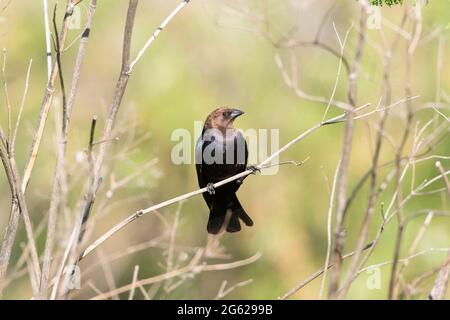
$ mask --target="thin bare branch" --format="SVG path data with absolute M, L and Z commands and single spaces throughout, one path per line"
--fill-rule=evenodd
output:
M 237 268 L 251 264 L 258 260 L 261 256 L 261 252 L 257 252 L 256 254 L 246 259 L 233 262 L 229 263 L 219 264 L 214 264 L 210 265 L 206 264 L 198 265 L 194 263 L 191 263 L 184 267 L 171 271 L 167 273 L 149 278 L 136 281 L 134 284 L 129 284 L 118 288 L 112 291 L 94 297 L 93 300 L 99 300 L 106 299 L 119 294 L 130 291 L 135 285 L 143 286 L 159 282 L 182 275 L 183 274 L 191 272 L 197 272 L 215 271 L 228 270 Z
M 336 298 L 336 291 L 339 284 L 339 280 L 342 264 L 342 254 L 345 240 L 343 227 L 344 221 L 344 211 L 346 202 L 348 173 L 353 134 L 354 117 L 354 113 L 351 111 L 346 113 L 346 119 L 343 142 L 340 170 L 338 175 L 336 220 L 334 234 L 335 239 L 334 248 L 334 261 L 335 267 L 333 271 L 330 283 L 329 294 L 330 298 Z M 363 49 L 365 44 L 366 19 L 367 15 L 367 1 L 361 1 L 359 28 L 360 29 L 357 46 L 353 60 L 350 67 L 350 72 L 348 76 L 348 99 L 351 106 L 355 108 L 356 104 L 357 82 L 359 67 Z M 359 251 L 363 248 L 364 244 L 361 240 L 358 244 Z M 356 250 L 356 257 L 359 255 L 358 250 Z M 353 262 L 356 259 L 352 258 Z

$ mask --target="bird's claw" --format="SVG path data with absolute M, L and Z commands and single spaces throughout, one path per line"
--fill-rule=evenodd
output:
M 215 188 L 213 183 L 208 183 L 206 187 L 207 188 L 207 192 L 211 195 L 214 195 L 215 193 Z
M 253 172 L 250 174 L 256 174 L 257 172 L 261 172 L 261 169 L 256 166 L 252 165 L 252 166 L 247 167 L 247 170 L 249 170 Z

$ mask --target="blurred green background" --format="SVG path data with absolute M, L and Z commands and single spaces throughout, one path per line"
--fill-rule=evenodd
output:
M 276 50 L 259 32 L 267 27 L 253 16 L 269 15 L 269 30 L 278 39 L 296 24 L 295 38 L 312 41 L 322 17 L 333 1 L 284 1 L 192 0 L 160 36 L 136 67 L 129 84 L 121 107 L 115 135 L 121 139 L 112 143 L 106 164 L 105 181 L 93 211 L 94 218 L 101 214 L 90 237 L 91 241 L 134 211 L 196 189 L 197 183 L 194 165 L 173 165 L 170 156 L 174 144 L 170 136 L 175 129 L 185 128 L 193 132 L 194 121 L 204 121 L 208 113 L 218 106 L 238 107 L 247 113 L 235 123 L 241 129 L 255 128 L 280 129 L 280 146 L 321 120 L 326 106 L 299 99 L 285 84 L 274 60 L 276 51 L 288 60 L 290 52 Z M 263 255 L 255 263 L 233 270 L 201 273 L 185 281 L 168 295 L 155 286 L 156 298 L 195 299 L 215 298 L 224 279 L 231 286 L 250 278 L 252 282 L 231 292 L 226 298 L 245 299 L 275 299 L 323 266 L 326 252 L 326 228 L 329 191 L 342 146 L 343 125 L 339 124 L 321 129 L 282 155 L 280 160 L 308 160 L 302 167 L 282 166 L 277 175 L 249 177 L 238 193 L 242 204 L 256 224 L 237 233 L 224 235 L 221 242 L 232 259 L 209 259 L 207 263 L 222 263 L 246 258 L 259 251 Z M 68 210 L 59 215 L 59 249 L 63 248 L 74 216 L 80 210 L 75 205 L 83 195 L 83 183 L 87 177 L 86 164 L 82 158 L 88 142 L 91 118 L 95 115 L 99 117 L 98 136 L 119 74 L 123 32 L 127 0 L 104 1 L 99 0 L 70 129 L 67 157 L 71 183 L 68 198 Z M 28 151 L 47 77 L 42 1 L 11 1 L 1 14 L 0 29 L 0 45 L 7 50 L 6 75 L 13 114 L 17 114 L 29 60 L 33 59 L 30 88 L 16 146 L 17 165 L 22 170 Z M 431 1 L 423 10 L 423 37 L 429 36 L 437 28 L 441 28 L 441 40 L 444 46 L 442 69 L 437 66 L 439 36 L 420 42 L 413 64 L 413 94 L 421 96 L 412 103 L 416 107 L 436 100 L 439 74 L 442 90 L 450 92 L 449 41 L 450 1 Z M 55 127 L 60 111 L 61 94 L 58 90 L 49 117 L 42 145 L 26 196 L 34 226 L 38 226 L 48 212 L 55 160 Z M 167 230 L 162 218 L 172 225 L 177 205 L 162 209 L 159 214 L 146 216 L 128 226 L 100 247 L 101 256 L 95 253 L 80 264 L 82 272 L 101 258 L 162 235 Z M 297 58 L 300 86 L 308 93 L 327 97 L 331 96 L 339 60 L 318 48 L 300 48 L 293 51 Z M 383 57 L 374 46 L 380 43 L 379 30 L 369 30 L 358 83 L 358 106 L 367 103 L 377 104 L 381 93 Z M 167 251 L 164 247 L 148 249 L 114 261 L 109 265 L 117 287 L 131 282 L 134 265 L 139 264 L 139 279 L 164 273 Z M 183 203 L 175 243 L 180 246 L 201 247 L 207 242 L 206 226 L 208 211 L 202 197 L 197 196 Z M 350 167 L 350 189 L 370 167 L 376 130 L 370 126 L 380 116 L 374 115 L 356 123 Z M 178 1 L 142 0 L 139 5 L 132 44 L 134 55 Z M 321 40 L 338 50 L 339 46 L 332 27 L 333 20 L 342 38 L 352 22 L 359 22 L 359 6 L 357 2 L 340 0 L 325 23 Z M 450 218 L 435 216 L 418 249 L 450 247 Z M 386 299 L 390 272 L 390 265 L 381 267 L 381 289 L 367 289 L 368 273 L 363 273 L 352 286 L 348 298 Z M 347 240 L 345 252 L 353 250 L 367 203 L 367 188 L 364 188 L 346 217 Z M 401 38 L 392 61 L 392 101 L 404 98 L 404 85 L 406 40 Z M 445 191 L 430 195 L 414 197 L 405 208 L 405 215 L 423 209 L 449 210 Z M 368 265 L 392 260 L 396 228 L 395 218 L 387 227 Z M 96 293 L 86 284 L 90 281 L 102 291 L 108 291 L 107 270 L 99 267 L 82 277 L 82 290 L 74 292 L 74 298 L 90 298 Z M 411 279 L 441 264 L 446 256 L 445 252 L 433 252 L 414 259 L 408 266 L 406 274 Z M 157 162 L 108 199 L 106 193 L 112 171 L 118 180 L 134 172 L 142 165 L 156 157 Z M 398 145 L 405 123 L 405 106 L 401 105 L 391 112 L 386 129 Z M 9 187 L 2 169 L 0 176 L 0 229 L 3 233 L 8 220 L 10 202 Z M 30 298 L 29 278 L 25 274 L 5 288 L 5 298 Z M 68 87 L 78 45 L 78 41 L 62 54 L 63 70 Z M 416 184 L 438 174 L 433 159 L 416 165 Z M 390 186 L 377 204 L 369 239 L 373 237 L 381 221 L 381 201 L 389 202 L 393 192 Z M 424 215 L 407 225 L 402 257 L 423 222 Z M 381 9 L 382 17 L 398 25 L 403 14 L 404 6 L 385 7 Z M 318 278 L 293 297 L 317 299 L 320 283 Z M 353 58 L 358 33 L 356 26 L 350 34 L 345 52 L 347 59 Z M 21 225 L 10 267 L 17 261 L 26 237 Z M 346 101 L 347 75 L 343 69 L 336 95 L 337 99 Z M 381 163 L 393 159 L 393 149 L 386 140 L 382 148 Z M 432 108 L 416 113 L 422 126 L 436 114 Z M 450 146 L 448 137 L 433 153 L 449 156 Z M 1 124 L 6 127 L 6 110 L 2 91 Z M 59 27 L 65 1 L 58 1 L 57 19 Z M 69 44 L 82 30 L 75 28 L 69 31 Z M 87 0 L 81 6 L 81 27 L 85 20 Z M 395 36 L 394 31 L 382 24 L 389 41 Z M 42 232 L 38 240 L 39 251 L 44 249 L 45 237 Z M 442 112 L 448 114 L 448 103 L 442 103 Z M 449 160 L 442 160 L 443 167 L 449 169 Z M 431 189 L 444 187 L 440 180 Z M 105 211 L 98 208 L 103 201 L 107 204 Z M 339 110 L 332 108 L 329 116 L 338 114 Z M 404 193 L 410 191 L 408 178 Z M 412 147 L 409 139 L 405 152 Z M 432 276 L 428 282 L 430 288 L 434 280 Z M 9 2 L 1 0 L 0 7 Z

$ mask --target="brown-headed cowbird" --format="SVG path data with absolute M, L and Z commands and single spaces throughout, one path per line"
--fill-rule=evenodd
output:
M 197 142 L 195 154 L 197 175 L 200 188 L 207 187 L 209 191 L 202 194 L 210 210 L 210 213 L 207 228 L 208 233 L 212 234 L 216 234 L 223 229 L 229 232 L 236 232 L 241 230 L 240 219 L 248 226 L 252 226 L 253 222 L 242 207 L 236 195 L 236 193 L 243 180 L 236 180 L 214 189 L 213 184 L 237 174 L 246 170 L 248 154 L 247 145 L 242 133 L 232 127 L 235 119 L 244 113 L 239 110 L 222 107 L 217 109 L 210 113 L 205 122 L 202 133 Z

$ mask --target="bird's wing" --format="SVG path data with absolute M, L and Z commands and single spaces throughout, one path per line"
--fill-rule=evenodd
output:
M 212 181 L 206 181 L 207 179 L 206 180 L 203 164 L 203 152 L 206 145 L 205 141 L 203 140 L 203 136 L 204 135 L 200 136 L 196 144 L 195 151 L 195 158 L 196 170 L 198 181 L 200 188 L 203 188 L 207 186 L 207 184 L 211 182 Z M 203 197 L 209 208 L 211 209 L 213 204 L 213 196 L 208 193 L 203 193 Z
M 200 136 L 196 144 L 195 151 L 195 160 L 197 176 L 199 185 L 201 188 L 205 187 L 208 182 L 205 182 L 203 176 L 202 164 L 203 160 L 202 156 L 203 154 L 203 141 L 202 136 Z
M 244 170 L 242 171 L 244 171 L 247 165 L 248 159 L 248 147 L 245 139 L 241 132 L 242 131 L 237 131 L 236 138 L 237 146 L 241 145 L 242 143 L 245 147 L 245 163 L 243 164 Z

